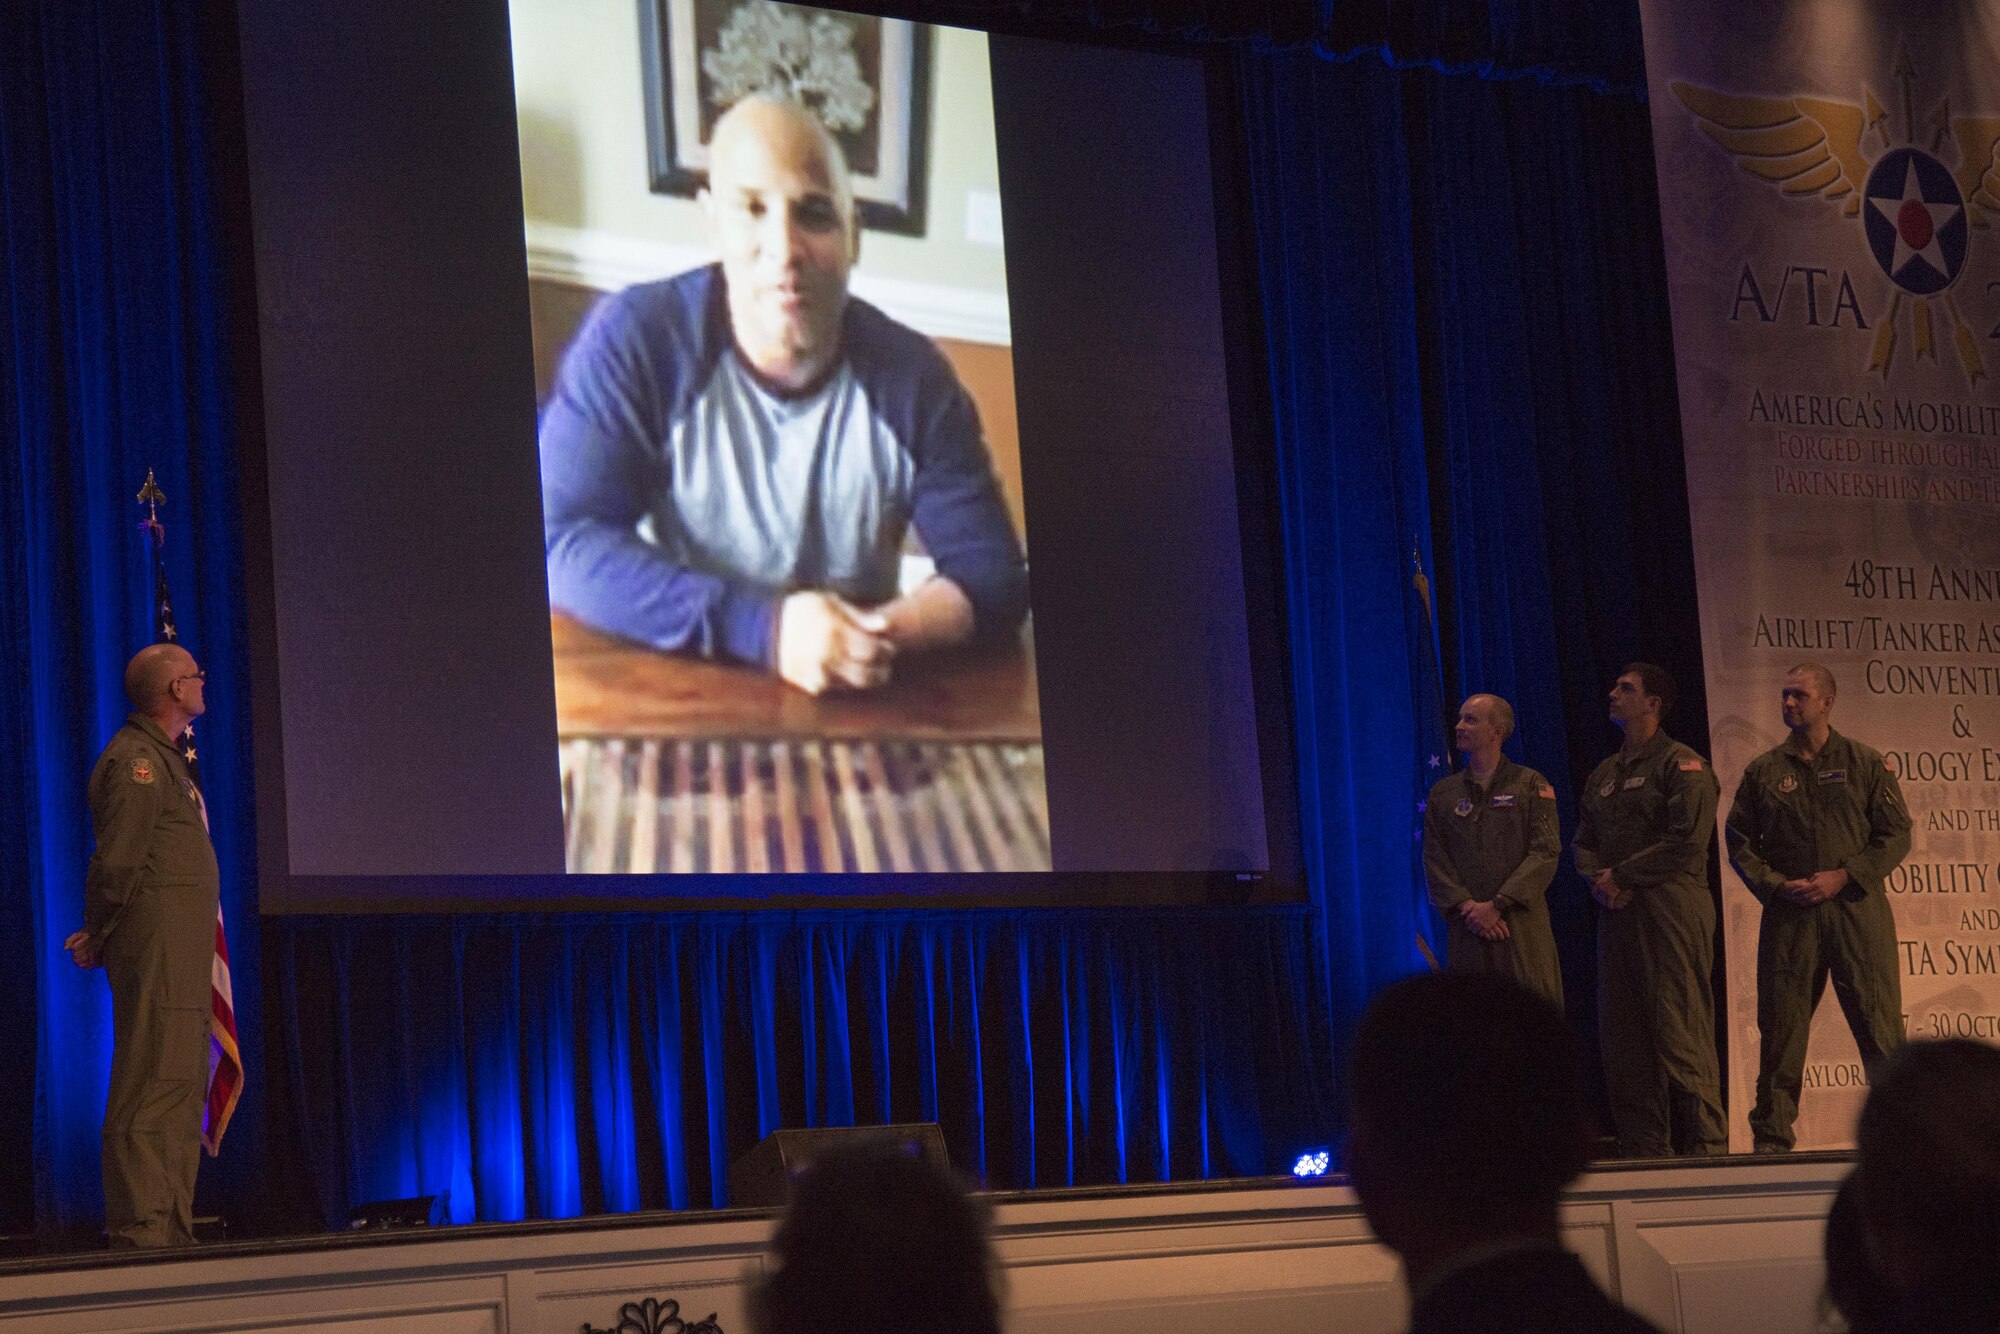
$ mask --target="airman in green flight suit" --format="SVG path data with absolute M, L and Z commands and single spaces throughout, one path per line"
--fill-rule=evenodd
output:
M 175 644 L 155 644 L 137 654 L 126 669 L 125 689 L 135 709 L 105 748 L 90 777 L 88 795 L 96 846 L 85 877 L 84 927 L 64 943 L 79 966 L 106 968 L 113 999 L 114 1049 L 102 1140 L 107 1233 L 114 1247 L 192 1244 L 192 1213 L 208 1073 L 210 1011 L 219 875 L 199 792 L 174 741 L 205 708 L 204 677 L 191 655 Z
M 1758 965 L 1759 1076 L 1751 1127 L 1758 1152 L 1791 1150 L 1811 1020 L 1829 978 L 1864 1061 L 1869 1066 L 1905 1041 L 1895 924 L 1885 893 L 1885 879 L 1911 849 L 1911 822 L 1896 779 L 1878 752 L 1833 730 L 1829 724 L 1837 688 L 1830 670 L 1810 661 L 1792 668 L 1782 680 L 1781 699 L 1788 740 L 1750 762 L 1737 791 L 1725 829 L 1729 854 L 1742 879 L 1764 906 L 1759 934 Z
M 1712 973 L 1717 915 L 1708 872 L 1718 796 L 1717 782 L 1705 758 L 1660 730 L 1675 695 L 1672 677 L 1656 664 L 1632 663 L 1620 674 L 1610 694 L 1609 717 L 1625 733 L 1622 748 L 1595 768 L 1580 795 L 1575 861 L 1600 906 L 1598 952 L 1602 1060 L 1621 1155 L 1630 1157 L 1726 1153 L 1727 1139 L 1713 1024 Z
M 1467 768 L 1434 784 L 1427 797 L 1424 822 L 1424 862 L 1431 901 L 1447 922 L 1446 966 L 1449 971 L 1498 973 L 1510 977 L 1561 1007 L 1563 999 L 1560 968 L 1545 896 L 1562 852 L 1553 788 L 1540 773 L 1507 759 L 1500 747 L 1514 729 L 1514 711 L 1507 701 L 1491 694 L 1475 694 L 1462 703 L 1455 729 L 1455 743 L 1467 760 Z

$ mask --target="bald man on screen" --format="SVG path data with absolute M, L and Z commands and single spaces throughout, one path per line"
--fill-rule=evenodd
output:
M 598 305 L 565 358 L 539 431 L 551 604 L 598 629 L 660 649 L 765 667 L 806 692 L 877 687 L 889 681 L 899 655 L 1012 632 L 1026 612 L 1027 573 L 970 397 L 933 343 L 847 293 L 859 240 L 851 181 L 839 145 L 813 115 L 797 104 L 757 95 L 722 115 L 710 140 L 710 183 L 699 199 L 721 264 L 625 290 Z M 910 527 L 935 563 L 935 574 L 907 592 L 898 588 L 901 559 Z

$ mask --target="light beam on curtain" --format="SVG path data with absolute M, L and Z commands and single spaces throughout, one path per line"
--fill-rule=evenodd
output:
M 1112 913 L 1081 911 L 359 919 L 293 918 L 275 924 L 288 1052 L 304 1150 L 329 1225 L 357 1202 L 450 1190 L 453 1221 L 559 1217 L 633 1209 L 725 1205 L 728 1164 L 776 1127 L 938 1119 L 957 1165 L 997 1188 L 1257 1175 L 1327 1128 L 1324 1036 L 1313 1024 L 1311 935 L 1302 907 Z
M 121 686 L 125 659 L 150 639 L 150 591 L 133 494 L 151 467 L 191 536 L 165 551 L 185 640 L 209 670 L 211 711 L 203 742 L 226 910 L 232 920 L 251 921 L 249 768 L 231 325 L 212 125 L 220 99 L 208 77 L 230 40 L 223 6 L 122 0 L 88 6 L 48 2 L 0 5 L 0 188 L 8 218 L 0 240 L 0 410 L 7 422 L 0 514 L 5 560 L 5 662 L 13 689 L 0 785 L 0 899 L 8 903 L 7 1027 L 34 1052 L 7 1052 L 7 1086 L 32 1091 L 31 1111 L 7 1101 L 0 1136 L 20 1162 L 0 1177 L 33 1183 L 32 1217 L 21 1217 L 19 1199 L 0 1196 L 6 1230 L 36 1226 L 49 1240 L 94 1243 L 100 1231 L 99 1139 L 110 1047 L 109 1002 L 102 975 L 74 969 L 59 944 L 79 920 L 90 833 L 82 796 L 90 763 L 128 710 Z M 224 1158 L 204 1171 L 209 1185 L 230 1192 L 260 1155 L 260 1095 L 253 1078 Z M 248 930 L 236 943 L 236 998 L 245 1060 L 258 1057 L 257 942 Z

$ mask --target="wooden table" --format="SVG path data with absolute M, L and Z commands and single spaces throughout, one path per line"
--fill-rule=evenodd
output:
M 597 632 L 560 612 L 551 614 L 558 727 L 560 736 L 709 738 L 726 737 L 850 739 L 889 737 L 917 741 L 983 741 L 1037 743 L 1041 738 L 1037 682 L 1030 629 L 1008 646 L 915 656 L 896 663 L 892 681 L 880 690 L 809 696 L 765 671 L 657 651 Z
M 557 612 L 552 623 L 568 864 L 571 871 L 697 873 L 1034 871 L 1050 868 L 1049 831 L 1031 632 L 1002 647 L 922 655 L 898 662 L 891 683 L 876 691 L 807 696 L 768 672 L 660 652 L 601 634 Z

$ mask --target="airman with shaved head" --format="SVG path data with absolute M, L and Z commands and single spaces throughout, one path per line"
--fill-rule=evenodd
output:
M 761 666 L 808 693 L 877 688 L 888 681 L 900 655 L 1013 632 L 1026 612 L 1026 566 L 970 399 L 936 346 L 847 291 L 859 247 L 856 200 L 838 140 L 800 103 L 760 94 L 737 102 L 716 121 L 709 146 L 709 181 L 698 198 L 721 263 L 665 281 L 631 287 L 600 304 L 566 356 L 541 427 L 545 532 L 552 605 L 596 628 L 660 649 Z M 899 582 L 907 528 L 914 527 L 936 571 L 910 587 Z
M 1724 827 L 1729 855 L 1741 878 L 1763 905 L 1758 952 L 1759 1076 L 1751 1124 L 1757 1151 L 1781 1152 L 1792 1148 L 1812 1016 L 1829 979 L 1865 1062 L 1871 1064 L 1905 1041 L 1895 927 L 1885 890 L 1885 878 L 1911 850 L 1911 823 L 1896 777 L 1878 752 L 1830 728 L 1837 687 L 1832 673 L 1819 663 L 1803 662 L 1791 668 L 1781 682 L 1780 703 L 1788 739 L 1749 763 Z
M 1545 897 L 1561 852 L 1553 787 L 1540 773 L 1507 759 L 1501 748 L 1514 729 L 1514 711 L 1508 702 L 1492 694 L 1474 694 L 1460 706 L 1454 741 L 1467 760 L 1466 768 L 1432 786 L 1425 803 L 1424 862 L 1431 901 L 1447 922 L 1446 967 L 1453 972 L 1485 972 L 1508 976 L 1560 1006 L 1563 998 L 1560 968 Z
M 208 1021 L 220 876 L 202 802 L 176 741 L 206 708 L 205 674 L 185 648 L 156 643 L 131 658 L 123 679 L 133 710 L 94 766 L 87 791 L 96 846 L 85 876 L 84 926 L 64 942 L 79 967 L 105 967 L 113 998 L 114 1048 L 102 1141 L 107 1232 L 115 1248 L 190 1245 L 208 1066 Z

